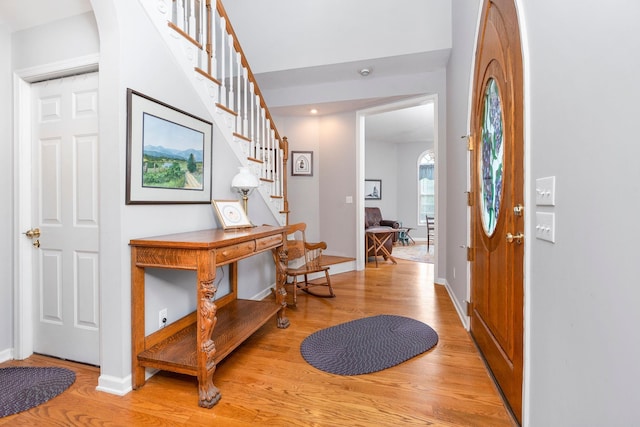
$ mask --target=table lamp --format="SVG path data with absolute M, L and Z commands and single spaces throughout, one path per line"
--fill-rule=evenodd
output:
M 260 183 L 258 178 L 250 172 L 247 167 L 239 167 L 239 172 L 233 178 L 231 184 L 232 189 L 233 189 L 242 195 L 243 205 L 246 214 L 248 214 L 248 197 L 254 189 L 258 187 Z

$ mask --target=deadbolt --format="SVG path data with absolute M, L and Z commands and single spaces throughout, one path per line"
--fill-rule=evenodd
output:
M 31 244 L 36 248 L 40 248 L 40 243 L 38 239 L 37 239 Z
M 515 216 L 522 216 L 523 214 L 524 207 L 522 205 L 518 204 L 519 205 L 514 206 L 513 211 Z

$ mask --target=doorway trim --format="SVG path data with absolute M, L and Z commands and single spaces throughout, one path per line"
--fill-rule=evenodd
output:
M 98 70 L 99 53 L 15 71 L 13 76 L 14 90 L 14 115 L 13 172 L 14 182 L 13 189 L 14 221 L 13 241 L 15 257 L 14 262 L 15 279 L 14 286 L 14 358 L 21 360 L 33 354 L 32 285 L 33 281 L 31 270 L 33 259 L 33 252 L 30 240 L 21 238 L 21 233 L 31 228 L 32 188 L 30 168 L 24 168 L 20 165 L 31 164 L 32 155 L 31 144 L 31 83 Z
M 412 98 L 401 101 L 356 111 L 356 232 L 356 270 L 360 271 L 365 269 L 365 258 L 364 241 L 365 237 L 364 224 L 364 209 L 365 205 L 364 196 L 365 164 L 365 120 L 367 116 L 380 113 L 413 107 L 429 102 L 434 104 L 434 151 L 436 159 L 434 176 L 435 180 L 436 217 L 438 217 L 438 207 L 444 202 L 440 200 L 440 169 L 441 163 L 439 159 L 439 115 L 438 94 L 432 94 Z M 436 244 L 434 256 L 434 277 L 438 282 L 438 260 L 440 249 Z M 435 241 L 438 241 L 440 222 L 436 219 L 435 237 Z

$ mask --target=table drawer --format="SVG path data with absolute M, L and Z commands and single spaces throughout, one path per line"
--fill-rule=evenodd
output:
M 276 235 L 262 238 L 256 239 L 256 251 L 261 251 L 270 248 L 278 246 L 282 244 L 282 240 L 283 238 L 281 234 Z
M 218 250 L 216 254 L 216 264 L 220 265 L 251 254 L 255 251 L 256 245 L 255 241 L 251 241 L 229 246 Z

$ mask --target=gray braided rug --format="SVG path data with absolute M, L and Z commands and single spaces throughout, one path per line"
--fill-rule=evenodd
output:
M 417 320 L 405 317 L 392 315 L 379 315 L 360 319 L 341 324 L 315 332 L 303 340 L 300 350 L 302 355 L 307 362 L 318 369 L 330 373 L 342 375 L 357 375 L 379 371 L 394 366 L 428 350 L 438 343 L 438 335 L 431 327 Z
M 11 415 L 37 406 L 51 399 L 66 390 L 75 380 L 75 373 L 69 369 L 54 367 L 9 367 L 0 369 L 0 417 Z

